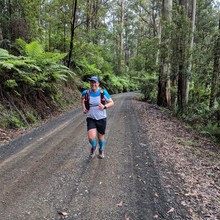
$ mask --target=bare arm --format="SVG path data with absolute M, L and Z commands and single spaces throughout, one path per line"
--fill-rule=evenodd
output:
M 82 108 L 84 114 L 86 114 L 88 111 L 85 106 L 84 101 L 85 100 L 82 96 L 80 102 L 81 100 L 81 104 Z
M 99 109 L 103 110 L 105 107 L 108 108 L 112 107 L 114 104 L 113 100 L 111 98 L 107 100 L 107 104 L 104 105 L 100 103 L 99 105 Z

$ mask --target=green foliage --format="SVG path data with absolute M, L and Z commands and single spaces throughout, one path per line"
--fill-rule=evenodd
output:
M 27 56 L 33 59 L 38 60 L 38 59 L 42 60 L 42 55 L 44 52 L 42 45 L 41 45 L 36 41 L 32 42 L 30 44 L 26 44 L 25 51 Z
M 64 53 L 60 54 L 59 53 L 45 52 L 42 45 L 39 42 L 35 41 L 28 44 L 24 41 L 21 39 L 17 39 L 16 42 L 19 49 L 21 53 L 35 61 L 39 66 L 44 66 L 48 64 L 50 65 L 54 62 L 56 63 L 63 59 L 68 54 Z
M 88 82 L 83 82 L 83 88 L 90 88 L 90 83 Z
M 185 114 L 180 115 L 180 118 L 187 122 L 187 123 L 191 125 L 192 128 L 196 130 L 200 133 L 209 137 L 220 140 L 220 110 L 218 109 L 214 110 L 210 110 L 206 101 L 202 101 L 204 102 L 198 103 L 196 102 L 189 105 Z
M 12 55 L 10 55 L 8 51 L 4 49 L 0 48 L 0 60 L 5 60 L 15 57 Z
M 145 39 L 141 44 L 141 53 L 143 54 L 144 60 L 144 68 L 145 72 L 149 73 L 153 73 L 158 72 L 158 69 L 156 61 L 159 47 L 159 39 L 156 37 L 149 39 Z
M 91 43 L 81 42 L 76 42 L 74 46 L 75 50 L 75 58 L 74 60 L 76 64 L 80 71 L 80 75 L 84 76 L 99 75 L 100 77 L 107 73 L 112 72 L 112 69 L 109 64 L 106 60 L 106 51 L 103 47 L 95 45 Z
M 4 107 L 1 105 L 0 106 L 1 113 L 0 122 L 1 128 L 5 129 L 8 128 L 23 128 L 27 125 L 25 123 L 18 114 L 17 112 L 13 111 L 9 111 Z
M 129 77 L 123 77 L 112 75 L 105 75 L 103 79 L 105 83 L 105 88 L 112 93 L 119 93 L 131 91 L 137 90 L 137 86 L 134 82 L 129 79 Z M 103 86 L 103 81 L 102 84 Z
M 206 116 L 211 114 L 208 108 L 211 81 L 213 70 L 213 51 L 215 39 L 218 35 L 218 8 L 214 8 L 212 0 L 197 0 L 196 27 L 194 34 L 194 48 L 191 52 L 189 48 L 191 33 L 191 21 L 179 1 L 173 1 L 172 24 L 164 24 L 160 47 L 159 44 L 159 33 L 157 23 L 148 12 L 153 8 L 156 16 L 161 9 L 161 4 L 157 1 L 132 1 L 126 5 L 124 27 L 120 23 L 120 8 L 116 2 L 112 1 L 100 3 L 92 17 L 88 5 L 85 1 L 78 2 L 77 13 L 77 20 L 75 28 L 72 65 L 80 76 L 85 81 L 92 75 L 97 75 L 102 79 L 101 86 L 113 93 L 136 90 L 140 87 L 145 99 L 154 103 L 157 95 L 157 79 L 149 76 L 158 73 L 158 59 L 164 51 L 171 66 L 171 89 L 172 97 L 177 96 L 177 82 L 180 65 L 184 65 L 184 72 L 190 75 L 190 86 L 188 116 L 192 121 L 193 118 L 206 120 Z M 24 37 L 24 31 L 28 31 L 26 38 L 28 43 L 21 39 L 16 40 L 16 44 L 22 56 L 14 56 L 6 50 L 0 49 L 0 67 L 1 91 L 5 94 L 12 94 L 25 97 L 37 90 L 51 97 L 54 101 L 58 101 L 61 96 L 60 88 L 57 88 L 57 82 L 71 83 L 76 80 L 76 75 L 69 69 L 62 65 L 62 61 L 66 57 L 66 53 L 56 53 L 51 51 L 68 51 L 69 49 L 72 1 L 62 1 L 58 0 L 48 1 L 38 1 L 20 0 L 10 2 L 10 10 L 6 10 L 9 5 L 8 1 L 3 1 L 0 5 L 0 21 L 4 39 L 13 39 L 15 33 Z M 119 46 L 119 32 L 123 32 L 123 56 L 120 55 Z M 185 71 L 189 65 L 190 54 L 192 57 L 192 66 L 191 73 Z M 23 19 L 29 28 L 25 29 L 21 23 L 12 23 Z M 171 40 L 171 45 L 166 45 L 167 41 L 163 39 Z M 85 82 L 83 87 L 89 87 L 89 83 Z M 178 55 L 180 50 L 183 50 L 182 57 Z M 123 61 L 119 69 L 119 60 Z
M 11 79 L 12 80 L 6 80 L 5 83 L 6 87 L 8 87 L 12 89 L 13 89 L 18 86 L 18 85 L 15 80 Z
M 208 123 L 208 124 L 201 128 L 201 126 L 199 129 L 200 133 L 214 138 L 215 137 L 220 140 L 220 126 L 216 123 Z
M 131 69 L 136 71 L 140 71 L 144 69 L 144 57 L 142 56 L 137 56 L 130 59 L 130 67 Z
M 140 83 L 141 81 L 140 86 L 141 92 L 144 96 L 144 100 L 149 102 L 156 103 L 157 95 L 157 88 L 158 78 L 155 76 L 147 74 L 145 77 L 141 78 L 136 78 Z
M 17 42 L 18 45 L 20 45 L 20 50 L 23 56 L 16 56 L 9 54 L 7 50 L 0 49 L 0 79 L 1 77 L 0 86 L 1 94 L 6 97 L 11 96 L 16 96 L 22 98 L 26 100 L 31 94 L 35 94 L 35 92 L 40 92 L 46 96 L 51 98 L 54 103 L 59 103 L 62 96 L 62 93 L 57 86 L 57 83 L 62 81 L 71 83 L 75 78 L 75 73 L 61 63 L 61 60 L 67 55 L 65 54 L 54 53 L 44 52 L 42 46 L 37 42 L 31 42 L 29 45 L 22 40 L 20 38 Z M 5 116 L 8 122 L 8 126 L 13 127 L 23 127 L 28 123 L 16 113 L 11 112 L 10 115 Z M 37 116 L 30 111 L 26 113 L 26 120 L 32 122 L 30 123 L 37 121 Z
M 23 40 L 20 38 L 19 37 L 16 41 L 16 44 L 18 49 L 20 53 L 20 54 L 24 55 L 27 53 L 25 52 L 26 50 L 27 43 Z
M 97 67 L 96 69 L 95 64 L 89 64 L 87 60 L 85 58 L 82 60 L 78 61 L 77 65 L 80 69 L 80 70 L 81 75 L 91 75 L 89 76 L 96 75 L 100 75 L 101 73 L 101 72 Z
M 0 118 L 0 122 L 1 128 L 3 128 L 4 129 L 9 127 L 9 125 L 7 115 L 9 113 L 6 113 L 7 111 L 5 107 L 0 103 L 0 111 L 1 113 Z
M 123 86 L 119 80 L 119 77 L 115 76 L 112 76 L 110 79 L 108 85 L 109 83 L 109 87 L 113 93 L 118 93 L 123 92 Z
M 131 81 L 130 78 L 125 75 L 120 77 L 114 75 L 113 70 L 108 60 L 110 56 L 107 49 L 101 46 L 98 46 L 91 43 L 81 42 L 80 45 L 77 42 L 75 46 L 77 52 L 75 58 L 75 62 L 79 72 L 85 82 L 84 83 L 83 88 L 87 88 L 90 87 L 89 83 L 87 82 L 89 78 L 93 75 L 98 75 L 101 80 L 101 87 L 105 88 L 112 93 L 115 93 L 129 91 L 136 89 L 137 87 L 134 82 Z M 124 71 L 126 75 L 126 68 Z
M 20 116 L 15 113 L 13 113 L 12 115 L 11 113 L 10 120 L 10 127 L 13 128 L 24 128 L 25 127 L 25 123 L 24 122 L 20 117 Z
M 191 105 L 191 103 L 194 107 L 195 103 L 198 103 L 198 105 L 202 103 L 202 104 L 207 106 L 205 107 L 208 108 L 209 101 L 210 89 L 209 87 L 205 87 L 203 86 L 203 82 L 199 83 L 199 81 L 197 84 L 193 82 L 190 85 L 190 100 L 189 105 Z M 202 107 L 204 108 L 204 106 Z
M 67 54 L 48 53 L 44 51 L 41 45 L 37 42 L 33 42 L 27 45 L 23 40 L 19 39 L 17 42 L 20 46 L 20 50 L 24 50 L 23 51 L 26 57 L 18 57 L 10 55 L 7 51 L 0 49 L 0 68 L 1 66 L 0 74 L 3 78 L 2 83 L 1 83 L 6 92 L 8 88 L 15 88 L 19 89 L 26 88 L 26 91 L 29 92 L 35 90 L 41 90 L 49 93 L 54 92 L 56 93 L 56 89 L 54 88 L 56 81 L 67 81 L 68 79 L 73 80 L 75 75 L 70 69 L 60 63 L 60 60 L 64 58 Z
M 32 124 L 36 124 L 38 121 L 38 114 L 36 112 L 28 111 L 26 114 L 26 118 L 29 123 Z

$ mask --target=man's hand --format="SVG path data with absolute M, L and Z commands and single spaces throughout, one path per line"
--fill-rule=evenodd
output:
M 85 114 L 89 111 L 85 108 L 83 110 L 84 115 Z
M 104 110 L 105 109 L 105 105 L 104 105 L 100 103 L 99 104 L 99 108 L 100 110 Z

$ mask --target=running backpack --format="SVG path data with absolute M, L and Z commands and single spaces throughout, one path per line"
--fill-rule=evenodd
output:
M 90 89 L 88 89 L 85 95 L 84 103 L 87 110 L 91 109 L 90 108 L 90 96 L 89 98 Z M 100 89 L 100 103 L 104 105 L 105 105 L 105 102 L 104 93 L 103 89 Z

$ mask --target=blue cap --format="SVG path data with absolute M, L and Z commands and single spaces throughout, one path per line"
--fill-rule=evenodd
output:
M 90 79 L 90 81 L 92 81 L 99 82 L 99 78 L 96 76 L 92 76 Z

